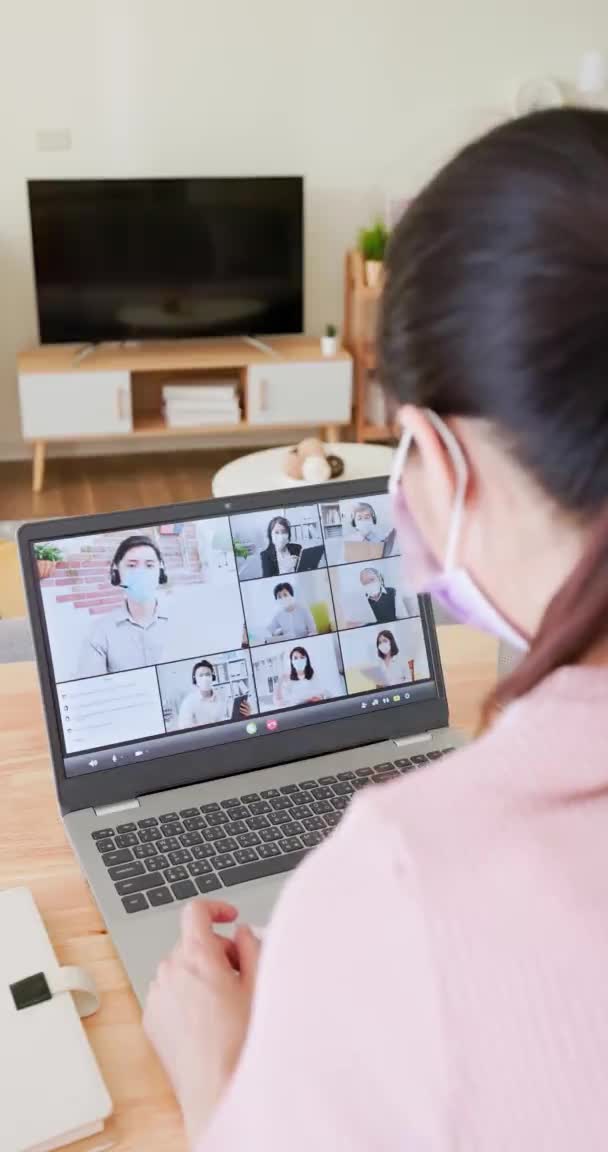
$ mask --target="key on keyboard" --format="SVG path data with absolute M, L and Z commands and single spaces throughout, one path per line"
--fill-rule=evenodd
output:
M 114 839 L 110 838 L 109 839 L 97 840 L 96 845 L 98 849 L 101 853 L 106 853 L 111 851 L 115 848 L 115 844 Z
M 147 909 L 149 906 L 145 896 L 143 893 L 133 894 L 122 899 L 122 903 L 126 912 L 130 914 Z
M 173 903 L 173 897 L 171 892 L 168 887 L 164 886 L 150 890 L 147 894 L 147 899 L 152 907 L 157 907 Z
M 160 872 L 156 872 L 126 880 L 115 882 L 115 886 L 117 891 L 120 896 L 124 896 L 139 892 L 164 884 L 163 876 Z

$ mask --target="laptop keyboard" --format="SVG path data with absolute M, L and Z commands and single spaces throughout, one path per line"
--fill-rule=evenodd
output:
M 274 788 L 167 813 L 94 831 L 92 836 L 126 912 L 130 914 L 167 905 L 249 881 L 287 872 L 296 867 L 308 852 L 322 842 L 338 824 L 353 795 L 368 786 L 394 779 L 453 751 L 451 747 L 375 765 Z

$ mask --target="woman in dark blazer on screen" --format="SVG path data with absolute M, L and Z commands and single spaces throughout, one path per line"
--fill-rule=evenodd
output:
M 260 553 L 262 565 L 262 577 L 271 577 L 295 572 L 302 549 L 301 545 L 291 543 L 291 526 L 288 520 L 282 516 L 272 518 L 267 528 L 268 546 Z

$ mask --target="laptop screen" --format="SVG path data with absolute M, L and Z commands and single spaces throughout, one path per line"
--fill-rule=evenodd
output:
M 67 777 L 196 749 L 207 749 L 359 713 L 437 697 L 429 640 L 419 599 L 404 589 L 404 572 L 391 522 L 388 495 L 310 503 L 300 502 L 271 509 L 142 527 L 46 541 L 33 547 Z

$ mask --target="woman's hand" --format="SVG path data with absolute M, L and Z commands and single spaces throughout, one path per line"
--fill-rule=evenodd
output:
M 244 699 L 241 703 L 239 707 L 240 714 L 245 717 L 252 716 L 252 707 L 248 699 Z
M 190 1145 L 194 1148 L 237 1064 L 248 1029 L 260 948 L 259 942 L 250 929 L 239 925 L 233 940 L 214 933 L 213 924 L 235 922 L 238 910 L 227 903 L 195 900 L 183 910 L 181 937 L 170 956 L 162 962 L 150 988 L 144 1015 L 144 1028 L 170 1079 L 182 1112 Z

